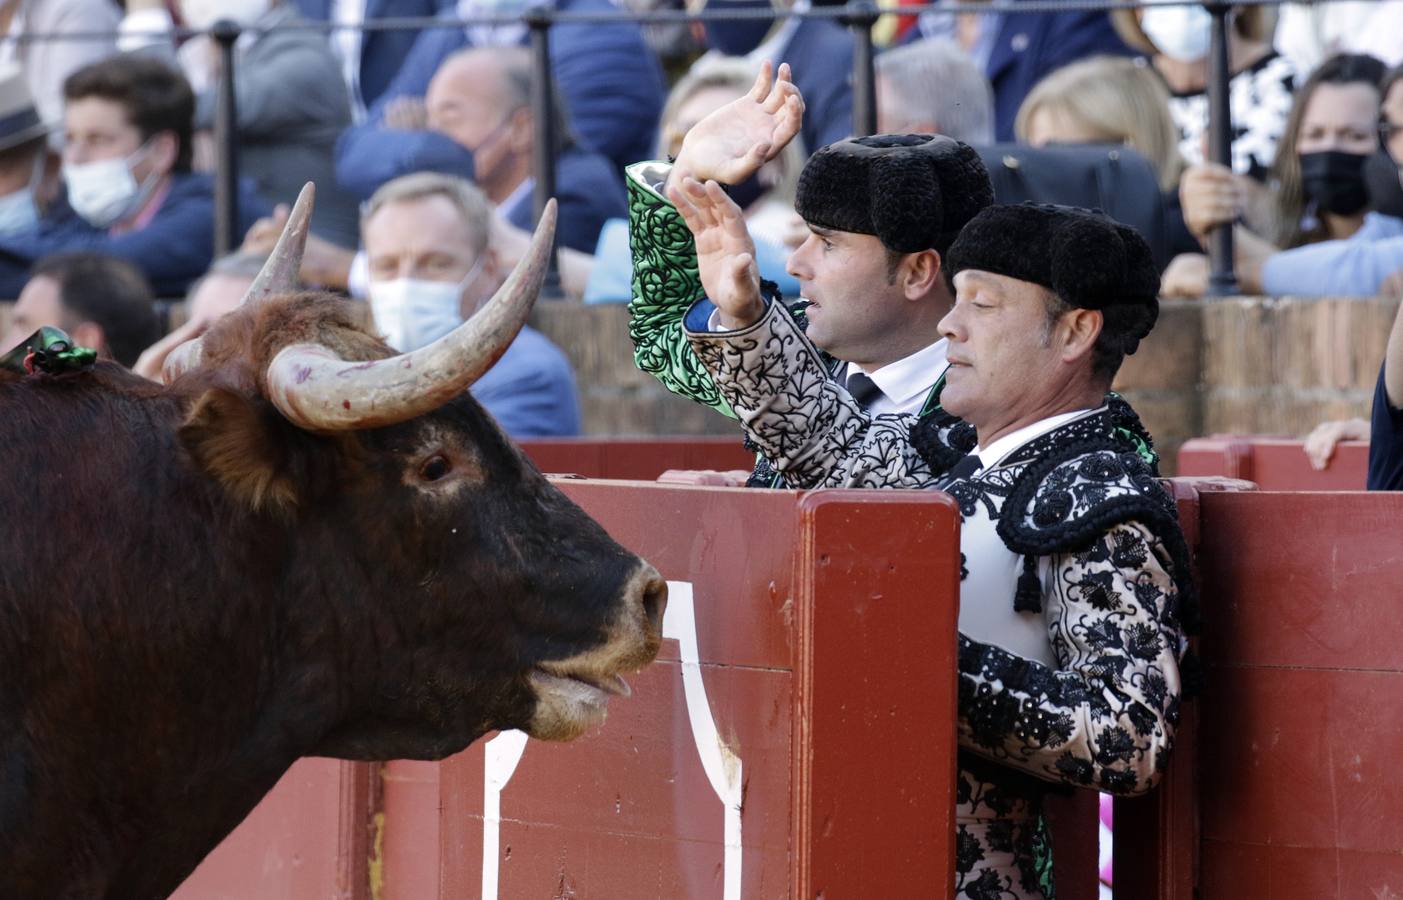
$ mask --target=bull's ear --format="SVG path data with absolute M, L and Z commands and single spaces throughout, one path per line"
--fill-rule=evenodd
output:
M 181 440 L 197 465 L 222 484 L 233 498 L 255 511 L 290 513 L 296 505 L 297 497 L 294 482 L 288 472 L 287 448 L 276 416 L 242 396 L 229 390 L 215 388 L 206 391 L 195 403 L 179 432 Z

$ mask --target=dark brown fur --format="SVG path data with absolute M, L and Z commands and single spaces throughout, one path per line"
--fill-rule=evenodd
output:
M 457 751 L 491 728 L 524 726 L 534 702 L 525 674 L 538 661 L 564 658 L 599 645 L 618 608 L 621 585 L 641 564 L 541 477 L 468 395 L 412 422 L 376 430 L 319 436 L 293 428 L 261 396 L 261 373 L 276 352 L 291 342 L 318 340 L 350 360 L 386 355 L 341 302 L 303 294 L 224 318 L 205 338 L 204 366 L 165 389 L 103 362 L 87 373 L 0 378 L 0 869 L 7 897 L 149 899 L 167 895 L 302 754 L 364 759 L 438 758 Z M 438 493 L 418 481 L 425 457 L 443 454 L 463 476 Z

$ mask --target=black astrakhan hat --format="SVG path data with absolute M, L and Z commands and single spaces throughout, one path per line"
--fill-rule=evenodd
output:
M 812 156 L 798 178 L 796 210 L 807 223 L 835 230 L 875 235 L 887 249 L 904 254 L 934 249 L 944 255 L 959 232 L 972 217 L 994 201 L 989 175 L 978 154 L 969 145 L 941 135 L 888 134 L 842 140 L 824 147 Z
M 953 275 L 967 268 L 984 271 L 1046 286 L 1070 306 L 1118 313 L 1136 306 L 1149 314 L 1114 316 L 1129 328 L 1127 352 L 1133 352 L 1134 343 L 1147 334 L 1157 318 L 1160 278 L 1148 244 L 1135 230 L 1096 210 L 1048 204 L 993 205 L 972 218 L 950 249 L 946 264 Z

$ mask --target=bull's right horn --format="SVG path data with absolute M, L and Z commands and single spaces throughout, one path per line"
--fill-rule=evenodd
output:
M 300 283 L 300 269 L 308 235 L 315 196 L 315 185 L 308 181 L 302 189 L 275 246 L 257 277 L 247 290 L 241 304 L 252 306 L 272 297 L 296 292 Z
M 493 297 L 468 320 L 429 345 L 404 354 L 365 362 L 346 362 L 321 345 L 306 343 L 285 347 L 270 362 L 266 377 L 267 397 L 292 424 L 311 431 L 334 431 L 379 427 L 409 420 L 438 408 L 463 391 L 492 366 L 516 337 L 537 298 L 549 262 L 557 213 L 554 199 L 547 203 L 528 250 Z

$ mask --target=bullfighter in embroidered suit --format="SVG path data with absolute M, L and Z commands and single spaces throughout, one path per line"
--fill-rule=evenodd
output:
M 1040 800 L 1049 789 L 1088 787 L 1123 795 L 1149 791 L 1165 770 L 1179 713 L 1185 611 L 1192 598 L 1187 551 L 1171 499 L 1155 478 L 1147 436 L 1130 407 L 1107 390 L 1125 354 L 1133 352 L 1157 319 L 1158 276 L 1147 245 L 1133 230 L 1091 211 L 1045 206 L 993 206 L 973 218 L 947 254 L 957 290 L 955 307 L 940 323 L 949 345 L 942 414 L 919 423 L 909 415 L 869 415 L 829 375 L 824 359 L 781 305 L 763 295 L 739 211 L 717 184 L 685 179 L 675 199 L 697 243 L 700 277 L 716 313 L 686 317 L 691 344 L 750 437 L 791 486 L 941 487 L 959 499 L 963 521 L 959 664 L 957 894 L 974 900 L 1050 897 L 1050 874 L 1036 866 Z
M 795 206 L 812 233 L 790 258 L 788 268 L 800 279 L 805 298 L 785 306 L 819 347 L 831 354 L 824 362 L 832 377 L 851 386 L 865 410 L 872 413 L 910 412 L 929 419 L 938 413 L 947 344 L 936 327 L 954 300 L 943 258 L 961 227 L 994 199 L 988 175 L 976 151 L 961 142 L 933 135 L 894 135 L 835 143 L 816 152 L 801 173 Z M 702 293 L 692 235 L 665 194 L 688 176 L 734 184 L 745 181 L 767 160 L 778 154 L 798 130 L 803 104 L 783 65 L 775 81 L 766 65 L 750 93 L 706 117 L 688 132 L 675 164 L 644 162 L 628 168 L 631 248 L 634 268 L 630 326 L 638 367 L 655 375 L 669 390 L 734 416 L 689 346 L 681 319 Z M 783 486 L 779 477 L 761 456 L 749 483 L 756 486 Z M 896 194 L 909 200 L 900 206 L 874 202 L 875 198 Z

